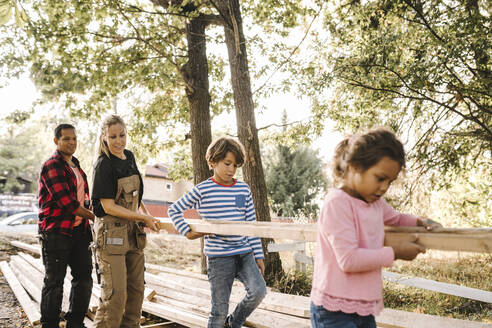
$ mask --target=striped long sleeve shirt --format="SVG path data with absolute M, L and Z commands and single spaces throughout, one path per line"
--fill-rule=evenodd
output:
M 184 235 L 191 230 L 189 226 L 183 218 L 183 212 L 187 209 L 196 209 L 204 219 L 209 220 L 238 221 L 256 221 L 255 213 L 251 191 L 246 183 L 236 180 L 234 184 L 227 186 L 218 184 L 211 177 L 196 186 L 171 206 L 168 212 L 172 220 L 173 224 L 180 234 Z M 206 256 L 213 257 L 229 256 L 246 253 L 253 251 L 255 259 L 263 259 L 264 257 L 260 238 L 242 236 L 213 234 L 205 236 L 205 241 L 204 252 Z

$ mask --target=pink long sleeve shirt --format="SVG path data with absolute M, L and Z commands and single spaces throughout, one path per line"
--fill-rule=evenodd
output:
M 331 311 L 342 311 L 348 313 L 357 313 L 361 315 L 378 314 L 382 309 L 382 285 L 381 268 L 391 266 L 394 260 L 394 253 L 392 247 L 384 247 L 384 225 L 403 226 L 417 226 L 417 217 L 400 213 L 396 211 L 382 199 L 369 203 L 353 197 L 340 189 L 333 189 L 326 195 L 318 224 L 317 246 L 315 256 L 311 298 L 315 305 L 322 306 Z

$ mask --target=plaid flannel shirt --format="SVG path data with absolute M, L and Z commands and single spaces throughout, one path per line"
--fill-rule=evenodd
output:
M 74 173 L 68 164 L 57 150 L 42 166 L 38 187 L 38 195 L 39 213 L 38 228 L 39 232 L 55 232 L 71 236 L 75 219 L 75 212 L 79 207 L 85 205 L 78 202 L 77 197 L 77 179 Z M 89 199 L 89 190 L 86 176 L 84 172 L 80 167 L 79 162 L 74 156 L 71 161 L 76 165 L 83 177 L 84 183 L 85 199 Z M 87 229 L 89 222 L 84 217 L 82 225 Z

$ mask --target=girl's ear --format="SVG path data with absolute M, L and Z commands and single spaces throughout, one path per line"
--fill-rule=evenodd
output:
M 216 164 L 215 162 L 207 162 L 210 170 L 213 170 L 215 168 Z

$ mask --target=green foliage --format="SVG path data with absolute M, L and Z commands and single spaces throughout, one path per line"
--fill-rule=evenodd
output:
M 193 10 L 189 10 L 194 2 L 183 2 L 182 6 L 160 5 L 168 2 L 152 1 L 128 3 L 103 0 L 86 2 L 74 1 L 38 1 L 26 0 L 21 2 L 29 17 L 23 29 L 16 25 L 0 26 L 1 40 L 0 76 L 7 78 L 14 77 L 27 70 L 43 96 L 43 102 L 61 102 L 71 115 L 96 122 L 112 110 L 112 101 L 117 97 L 127 102 L 131 112 L 128 126 L 136 149 L 147 156 L 154 156 L 161 151 L 183 146 L 183 130 L 189 123 L 189 107 L 185 92 L 185 82 L 182 69 L 187 60 L 186 21 L 198 15 L 220 15 L 211 3 L 202 3 Z M 245 16 L 245 31 L 250 30 L 253 23 L 256 34 L 248 39 L 248 53 L 266 55 L 273 58 L 286 58 L 293 47 L 284 42 L 289 30 L 303 23 L 303 15 L 309 15 L 312 11 L 298 0 L 293 0 L 286 3 L 275 1 L 269 3 L 267 12 L 264 2 L 250 1 L 242 3 Z M 232 93 L 226 72 L 228 61 L 214 46 L 224 41 L 222 27 L 215 27 L 212 23 L 207 30 L 207 50 L 211 100 L 210 109 L 213 116 L 232 109 L 233 103 Z M 252 76 L 263 78 L 268 72 L 269 64 L 257 66 L 254 56 L 250 67 Z M 258 96 L 270 95 L 279 85 L 265 87 Z
M 21 6 L 20 2 L 13 0 L 0 0 L 0 25 L 8 24 L 11 20 L 13 12 L 14 16 L 14 21 L 18 26 L 23 27 L 27 21 L 28 18 L 24 10 Z
M 332 117 L 343 125 L 356 130 L 377 124 L 389 125 L 399 132 L 411 129 L 409 143 L 414 144 L 410 157 L 428 167 L 438 168 L 443 174 L 452 169 L 465 169 L 467 163 L 465 155 L 482 156 L 492 150 L 492 93 L 491 58 L 487 51 L 491 46 L 491 40 L 488 36 L 490 28 L 490 17 L 483 15 L 477 2 L 444 4 L 439 1 L 430 1 L 423 3 L 407 1 L 390 1 L 376 2 L 370 1 L 363 4 L 355 3 L 342 3 L 326 13 L 324 26 L 330 31 L 331 48 L 322 59 L 330 63 L 330 71 L 322 72 L 327 78 L 334 77 L 336 91 L 345 97 L 335 98 L 331 108 Z
M 406 201 L 418 199 L 420 190 L 427 196 L 439 190 L 449 195 L 441 199 L 452 202 L 453 213 L 446 213 L 466 224 L 470 212 L 488 211 L 491 205 L 478 202 L 458 201 L 455 190 L 466 191 L 459 184 L 467 184 L 467 173 L 479 167 L 488 173 L 492 172 L 492 79 L 490 50 L 492 45 L 490 36 L 491 20 L 485 1 L 443 2 L 438 0 L 422 2 L 402 1 L 333 1 L 323 10 L 324 22 L 319 28 L 329 32 L 316 34 L 316 40 L 311 44 L 312 61 L 300 61 L 296 72 L 299 92 L 313 98 L 313 111 L 316 117 L 329 117 L 337 122 L 337 130 L 356 132 L 378 125 L 390 126 L 401 137 L 407 149 L 409 162 L 409 177 L 415 179 L 403 195 Z M 488 179 L 474 191 L 490 198 L 492 191 L 492 183 Z M 484 221 L 483 217 L 477 221 L 490 223 L 490 218 Z
M 34 193 L 37 189 L 37 180 L 39 176 L 40 166 L 43 160 L 47 158 L 55 148 L 54 145 L 50 148 L 49 143 L 53 144 L 51 134 L 40 139 L 39 126 L 20 125 L 15 128 L 11 127 L 9 131 L 0 137 L 0 176 L 6 177 L 7 181 L 5 185 L 0 185 L 0 192 L 12 192 L 21 187 L 17 180 L 18 176 L 32 181 L 31 188 Z
M 322 172 L 322 161 L 318 156 L 317 151 L 303 147 L 292 149 L 287 146 L 279 145 L 271 156 L 270 162 L 266 164 L 266 179 L 267 187 L 272 209 L 277 216 L 292 217 L 300 215 L 310 217 L 316 217 L 319 210 L 318 206 L 315 202 L 316 198 L 326 187 L 326 182 Z

